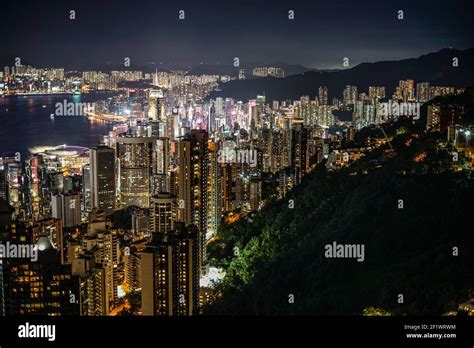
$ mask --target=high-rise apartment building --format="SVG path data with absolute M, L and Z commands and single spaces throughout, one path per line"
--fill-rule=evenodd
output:
M 343 92 L 343 102 L 344 106 L 354 105 L 357 100 L 358 96 L 358 88 L 355 86 L 353 86 L 347 85 Z
M 327 86 L 320 86 L 319 89 L 319 95 L 318 93 L 319 99 L 319 104 L 322 105 L 328 105 L 328 90 Z
M 178 220 L 183 222 L 188 225 L 193 224 L 198 228 L 199 232 L 200 264 L 203 265 L 206 256 L 205 247 L 205 238 L 207 230 L 207 199 L 208 171 L 208 135 L 206 131 L 202 130 L 192 130 L 184 139 L 179 142 L 178 161 L 179 178 L 178 199 Z
M 216 233 L 221 221 L 221 213 L 222 215 L 221 206 L 222 199 L 221 192 L 221 164 L 219 161 L 219 143 L 211 141 L 208 143 L 209 157 L 209 171 L 208 175 L 207 196 L 208 200 L 207 205 L 207 234 L 206 239 Z
M 305 175 L 308 169 L 307 166 L 308 165 L 307 152 L 308 132 L 305 126 L 300 122 L 293 124 L 291 132 L 291 150 L 290 156 L 291 166 L 294 171 L 297 183 L 301 182 L 302 177 Z
M 185 227 L 184 223 L 176 223 L 173 230 L 165 235 L 158 236 L 142 251 L 140 260 L 142 293 L 142 314 L 149 316 L 162 316 L 193 315 L 198 313 L 199 303 L 199 249 L 198 232 L 196 226 L 189 226 Z
M 417 83 L 416 88 L 416 100 L 419 102 L 425 102 L 431 99 L 430 96 L 430 83 L 428 82 L 420 82 L 422 83 Z

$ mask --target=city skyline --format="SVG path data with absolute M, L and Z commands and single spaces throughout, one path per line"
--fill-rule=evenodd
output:
M 473 1 L 361 1 L 261 0 L 91 1 L 30 0 L 2 5 L 0 64 L 0 321 L 5 329 L 5 343 L 68 342 L 140 343 L 145 336 L 157 342 L 206 342 L 222 335 L 235 344 L 254 330 L 278 340 L 281 336 L 301 335 L 285 323 L 315 322 L 311 342 L 327 339 L 326 326 L 341 331 L 329 341 L 370 341 L 384 335 L 397 342 L 466 343 L 474 312 L 474 245 L 468 224 L 474 202 L 474 44 Z M 241 319 L 248 328 L 247 334 L 230 335 Z M 268 335 L 258 321 L 276 321 Z M 393 317 L 367 323 L 366 316 Z M 178 335 L 165 327 L 172 321 Z

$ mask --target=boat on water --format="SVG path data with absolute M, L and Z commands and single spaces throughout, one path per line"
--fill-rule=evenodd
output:
M 46 105 L 42 105 L 42 108 L 46 108 L 47 106 Z

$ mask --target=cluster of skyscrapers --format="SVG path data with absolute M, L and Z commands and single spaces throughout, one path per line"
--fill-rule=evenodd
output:
M 39 262 L 18 258 L 2 258 L 0 266 L 0 314 L 47 314 L 114 315 L 131 309 L 131 300 L 123 294 L 138 293 L 142 302 L 133 314 L 152 315 L 191 315 L 199 313 L 201 307 L 215 292 L 201 284 L 210 273 L 205 246 L 216 234 L 220 224 L 261 209 L 269 197 L 264 194 L 264 188 L 275 187 L 273 194 L 281 199 L 325 158 L 330 169 L 363 156 L 364 148 L 348 148 L 342 142 L 353 141 L 357 130 L 365 126 L 381 124 L 390 119 L 379 110 L 382 102 L 387 99 L 385 86 L 370 86 L 367 92 L 360 92 L 356 86 L 347 86 L 342 92 L 342 100 L 334 98 L 330 102 L 328 88 L 322 85 L 315 93 L 316 97 L 303 96 L 298 100 L 267 101 L 263 94 L 245 102 L 231 98 L 217 98 L 209 101 L 204 98 L 222 77 L 207 75 L 196 76 L 179 73 L 146 73 L 130 71 L 104 72 L 83 72 L 79 85 L 106 86 L 111 82 L 151 80 L 152 84 L 143 87 L 123 85 L 116 96 L 96 102 L 90 122 L 111 122 L 111 130 L 100 138 L 96 146 L 90 149 L 77 146 L 34 147 L 24 161 L 19 153 L 0 154 L 0 240 L 41 246 Z M 460 92 L 453 88 L 432 86 L 408 80 L 400 82 L 391 100 L 398 102 L 424 102 L 436 96 Z M 52 79 L 62 82 L 64 71 L 25 68 L 4 72 L 6 80 L 12 74 L 22 76 L 43 76 L 53 74 Z M 439 111 L 434 104 L 428 111 L 429 127 L 444 126 L 445 115 L 454 110 Z M 333 111 L 352 112 L 352 120 L 344 122 L 337 119 Z M 278 76 L 284 72 L 266 67 L 253 73 Z M 343 131 L 332 131 L 334 126 L 343 127 Z M 456 122 L 450 119 L 446 127 Z M 375 147 L 382 142 L 374 140 Z
M 195 315 L 212 292 L 200 287 L 200 280 L 209 273 L 206 244 L 214 235 L 227 213 L 239 211 L 243 214 L 260 209 L 263 205 L 262 188 L 265 171 L 278 178 L 280 195 L 284 194 L 309 171 L 309 130 L 302 121 L 289 116 L 290 109 L 284 101 L 275 113 L 261 96 L 246 103 L 220 98 L 206 102 L 188 99 L 184 105 L 180 103 L 184 96 L 173 90 L 159 92 L 155 89 L 128 89 L 124 94 L 98 104 L 104 115 L 114 112 L 126 118 L 126 122 L 114 124 L 111 131 L 99 139 L 97 146 L 89 149 L 77 146 L 40 146 L 30 149 L 30 153 L 24 161 L 19 153 L 3 154 L 0 158 L 0 193 L 5 222 L 1 240 L 34 245 L 42 244 L 39 261 L 32 266 L 29 259 L 2 259 L 1 278 L 1 309 L 3 314 L 49 314 L 109 315 L 127 307 L 120 292 L 139 292 L 141 297 L 140 313 L 144 315 Z M 118 210 L 126 212 L 127 227 L 116 222 Z

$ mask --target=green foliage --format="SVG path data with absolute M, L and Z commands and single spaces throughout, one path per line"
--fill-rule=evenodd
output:
M 383 308 L 368 307 L 363 310 L 363 316 L 392 316 L 392 313 L 383 309 Z

